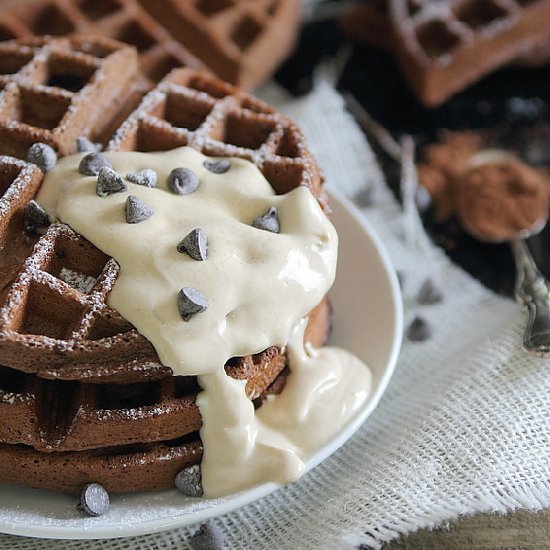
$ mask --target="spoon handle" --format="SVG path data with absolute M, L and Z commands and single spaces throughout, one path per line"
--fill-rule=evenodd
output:
M 524 240 L 519 238 L 511 241 L 516 267 L 516 284 L 515 289 L 516 299 L 528 307 L 528 320 L 523 339 L 523 346 L 525 350 L 541 357 L 550 357 L 550 283 L 540 272 L 536 266 L 533 258 Z

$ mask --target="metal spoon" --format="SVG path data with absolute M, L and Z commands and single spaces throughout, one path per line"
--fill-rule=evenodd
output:
M 486 235 L 481 235 L 465 225 L 465 229 L 477 239 L 494 243 L 508 241 L 512 249 L 516 270 L 515 295 L 517 301 L 525 305 L 528 311 L 528 319 L 523 338 L 523 348 L 528 352 L 540 357 L 550 357 L 550 283 L 538 269 L 525 240 L 541 232 L 548 222 L 548 205 L 542 204 L 540 215 L 532 226 L 521 230 L 514 236 L 508 239 L 490 238 Z M 510 161 L 513 157 L 507 152 L 495 150 L 485 150 L 473 156 L 469 164 L 472 168 L 488 163 L 505 163 Z
M 519 237 L 510 241 L 516 265 L 516 274 L 515 295 L 517 300 L 527 306 L 528 312 L 528 319 L 523 338 L 523 346 L 525 350 L 541 357 L 550 357 L 550 285 L 548 280 L 540 273 L 528 248 L 523 238 Z

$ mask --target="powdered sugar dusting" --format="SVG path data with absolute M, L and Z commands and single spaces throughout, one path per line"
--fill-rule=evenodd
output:
M 0 402 L 7 404 L 15 404 L 16 401 L 25 401 L 27 397 L 21 394 L 10 392 L 5 392 L 5 393 L 0 390 Z
M 103 536 L 119 536 L 132 526 L 136 529 L 142 524 L 141 532 L 152 532 L 161 527 L 162 518 L 169 518 L 181 525 L 188 525 L 215 515 L 218 508 L 230 506 L 235 496 L 216 499 L 195 499 L 186 497 L 176 490 L 165 491 L 148 495 L 145 499 L 142 494 L 111 495 L 111 506 L 108 513 L 100 517 L 82 517 L 76 509 L 79 497 L 6 484 L 0 484 L 0 491 L 2 495 L 2 509 L 0 519 L 0 526 L 5 533 L 13 530 L 9 526 L 28 525 L 33 528 L 60 529 L 80 532 L 84 538 L 95 538 Z
M 156 134 L 173 141 L 173 147 L 188 145 L 205 155 L 243 158 L 254 163 L 277 190 L 277 178 L 287 189 L 302 185 L 313 187 L 312 175 L 317 173 L 304 136 L 291 120 L 277 112 L 265 103 L 215 79 L 198 81 L 192 80 L 186 69 L 172 71 L 152 92 L 146 95 L 139 106 L 115 133 L 107 147 L 108 152 L 126 150 L 136 137 L 138 132 L 143 135 L 150 134 L 153 141 Z M 160 117 L 161 107 L 171 97 L 178 97 L 184 104 L 188 97 L 194 104 L 199 103 L 207 114 L 197 128 L 184 128 L 171 124 L 169 120 Z M 242 145 L 229 139 L 221 140 L 218 129 L 224 125 L 229 117 L 244 126 L 252 124 L 266 129 L 266 135 L 261 143 Z M 279 146 L 285 139 L 292 143 L 292 153 L 288 154 Z
M 0 155 L 0 164 L 5 170 L 15 166 L 18 171 L 14 178 L 13 182 L 8 186 L 3 195 L 0 195 L 0 216 L 9 215 L 8 213 L 16 210 L 19 206 L 21 201 L 21 197 L 30 194 L 34 195 L 42 178 L 42 172 L 35 166 L 11 157 Z
M 86 294 L 90 292 L 98 279 L 84 274 L 64 267 L 62 267 L 59 276 L 60 279 L 74 288 L 80 292 Z

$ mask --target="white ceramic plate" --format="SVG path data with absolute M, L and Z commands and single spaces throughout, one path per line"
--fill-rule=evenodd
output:
M 373 374 L 373 392 L 364 407 L 353 421 L 336 437 L 314 455 L 306 464 L 308 470 L 316 466 L 347 441 L 376 407 L 391 377 L 400 347 L 402 330 L 401 298 L 397 281 L 385 251 L 372 229 L 351 203 L 332 193 L 333 219 L 340 235 L 339 268 L 335 285 L 331 293 L 335 309 L 334 328 L 331 342 L 352 351 L 369 365 Z M 273 484 L 266 484 L 222 499 L 197 501 L 185 498 L 175 490 L 163 492 L 113 496 L 110 513 L 98 518 L 81 517 L 75 511 L 75 497 L 0 483 L 0 532 L 35 537 L 76 539 L 124 537 L 162 531 L 202 521 L 238 508 L 271 493 L 280 486 Z

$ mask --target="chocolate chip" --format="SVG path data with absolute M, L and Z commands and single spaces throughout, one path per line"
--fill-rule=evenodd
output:
M 396 274 L 400 288 L 403 290 L 406 282 L 406 275 L 403 271 L 399 270 L 396 270 Z
M 97 152 L 93 152 L 86 155 L 82 158 L 79 164 L 78 171 L 79 173 L 84 175 L 91 176 L 98 175 L 102 168 L 107 168 L 111 169 L 112 167 L 110 163 L 104 156 Z
M 429 339 L 432 335 L 432 330 L 430 324 L 423 318 L 417 315 L 413 320 L 408 327 L 406 333 L 407 337 L 410 341 L 417 342 L 421 342 Z
M 154 210 L 147 203 L 135 196 L 129 195 L 126 200 L 125 207 L 126 222 L 130 224 L 135 224 L 143 222 L 149 218 L 154 214 Z
M 180 315 L 184 321 L 189 321 L 194 315 L 202 312 L 208 308 L 208 299 L 199 291 L 189 287 L 183 287 L 178 294 L 178 307 Z
M 257 228 L 275 233 L 280 233 L 280 226 L 279 222 L 277 209 L 274 207 L 270 207 L 268 211 L 264 214 L 255 219 L 252 223 L 253 226 Z
M 222 159 L 218 160 L 204 160 L 203 165 L 206 169 L 215 174 L 221 174 L 225 173 L 229 170 L 231 166 L 231 162 L 226 159 Z
M 143 186 L 152 188 L 156 187 L 157 179 L 157 174 L 154 170 L 150 169 L 144 169 L 134 173 L 130 173 L 126 174 L 126 179 L 132 183 Z
M 444 296 L 440 288 L 434 283 L 432 279 L 428 278 L 422 285 L 418 293 L 416 298 L 418 303 L 422 305 L 431 305 L 439 303 L 443 301 Z
M 84 136 L 76 138 L 76 145 L 77 151 L 81 153 L 86 152 L 99 152 L 102 148 L 101 144 L 92 142 L 91 140 Z
M 187 168 L 178 167 L 172 170 L 168 178 L 168 188 L 174 193 L 180 195 L 187 195 L 196 191 L 200 183 L 199 179 L 196 173 Z
M 25 209 L 24 218 L 24 226 L 26 231 L 30 233 L 41 232 L 39 231 L 46 228 L 51 224 L 51 220 L 45 210 L 34 200 L 30 200 Z
M 380 201 L 380 193 L 377 187 L 370 185 L 364 187 L 356 193 L 354 198 L 358 205 L 366 208 L 373 207 L 378 205 Z
M 27 161 L 36 165 L 45 173 L 52 169 L 57 164 L 57 155 L 54 149 L 50 146 L 44 143 L 35 143 L 27 150 Z
M 105 514 L 109 510 L 110 502 L 109 495 L 105 489 L 100 484 L 94 483 L 86 485 L 82 490 L 80 502 L 77 507 L 79 511 L 93 517 L 98 517 Z
M 223 550 L 224 546 L 224 536 L 221 530 L 209 521 L 208 523 L 202 524 L 197 532 L 188 542 L 193 550 Z
M 178 473 L 175 479 L 175 485 L 177 489 L 185 495 L 191 497 L 199 497 L 203 496 L 203 490 L 201 480 L 201 473 L 199 465 L 194 465 L 184 469 Z
M 200 228 L 196 228 L 189 233 L 178 243 L 177 248 L 178 252 L 186 254 L 198 261 L 204 261 L 207 257 L 207 239 L 205 234 Z
M 97 179 L 96 190 L 96 194 L 101 197 L 106 197 L 115 193 L 127 191 L 128 187 L 121 176 L 111 168 L 106 166 L 100 169 Z

